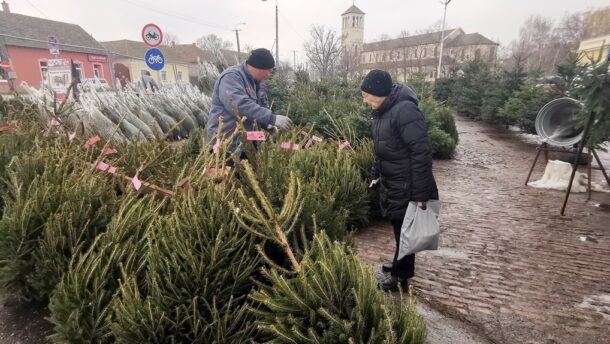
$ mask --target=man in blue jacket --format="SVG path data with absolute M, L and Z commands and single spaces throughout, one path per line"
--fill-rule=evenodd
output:
M 270 51 L 261 47 L 252 51 L 246 62 L 229 68 L 221 74 L 215 84 L 212 99 L 212 105 L 207 124 L 207 140 L 214 142 L 219 129 L 222 139 L 232 135 L 237 126 L 238 117 L 245 117 L 244 126 L 247 131 L 256 130 L 256 124 L 259 128 L 268 129 L 275 127 L 281 130 L 288 130 L 293 123 L 288 117 L 273 113 L 269 108 L 267 95 L 260 83 L 271 75 L 275 66 L 275 61 Z M 239 144 L 241 138 L 237 135 L 231 146 L 231 151 L 235 150 Z M 222 119 L 222 128 L 219 128 L 221 117 Z

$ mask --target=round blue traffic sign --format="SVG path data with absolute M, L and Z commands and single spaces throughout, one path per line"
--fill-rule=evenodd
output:
M 152 49 L 148 49 L 145 55 L 145 61 L 148 67 L 156 71 L 163 69 L 164 65 L 164 57 L 162 53 L 159 49 L 155 48 L 150 48 Z

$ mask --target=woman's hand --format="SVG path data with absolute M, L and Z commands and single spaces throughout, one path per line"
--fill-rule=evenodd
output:
M 378 183 L 380 179 L 381 178 L 377 178 L 377 179 L 372 180 L 369 186 L 369 188 L 371 188 L 375 187 Z
M 427 209 L 427 205 L 426 202 L 417 202 L 417 205 L 420 209 L 425 210 Z

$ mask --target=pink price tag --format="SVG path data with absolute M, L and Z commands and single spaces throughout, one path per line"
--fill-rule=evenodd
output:
M 248 132 L 247 133 L 247 140 L 252 141 L 265 141 L 265 133 L 261 131 L 250 131 Z
M 218 138 L 213 146 L 213 153 L 216 154 L 218 153 L 220 146 L 220 141 Z
M 350 147 L 350 143 L 348 141 L 344 141 L 346 142 L 341 143 L 339 147 L 339 150 L 342 150 L 348 147 L 349 145 Z
M 65 98 L 65 94 L 63 93 L 56 93 L 55 98 L 58 101 L 63 101 Z
M 105 171 L 109 168 L 109 165 L 103 162 L 99 162 L 96 167 L 96 168 L 100 170 Z
M 54 118 L 53 118 L 49 120 L 49 126 L 58 126 L 59 124 L 59 122 Z
M 314 135 L 313 137 L 312 135 L 312 140 L 318 142 L 322 142 L 323 140 L 323 139 L 319 137 Z
M 68 135 L 69 141 L 75 140 L 73 139 L 76 137 L 76 133 L 69 133 Z
M 310 147 L 312 145 L 313 141 L 311 138 L 307 141 L 307 142 L 304 147 L 306 149 Z
M 132 183 L 135 189 L 138 190 L 140 189 L 142 185 L 141 181 L 136 177 L 138 176 L 134 176 L 132 179 Z
M 116 167 L 110 166 L 107 171 L 109 173 L 114 175 L 116 172 Z
M 114 149 L 109 147 L 108 147 L 104 149 L 103 154 L 104 155 L 111 155 L 119 153 Z
M 300 145 L 295 143 L 296 144 L 292 144 L 292 150 L 300 150 L 301 146 L 300 148 Z
M 289 150 L 289 148 L 290 150 L 292 146 L 290 142 L 285 142 L 281 143 L 281 148 Z
M 95 135 L 87 140 L 84 145 L 85 148 L 89 148 L 90 147 L 101 140 L 99 136 L 100 135 Z
M 5 127 L 0 127 L 0 132 L 9 131 L 10 129 L 10 127 L 8 126 L 3 126 Z

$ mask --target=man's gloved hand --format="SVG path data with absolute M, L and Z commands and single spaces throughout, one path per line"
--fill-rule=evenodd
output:
M 289 130 L 292 125 L 293 124 L 290 118 L 287 117 L 282 115 L 274 115 L 276 116 L 274 126 L 275 126 L 281 130 Z

